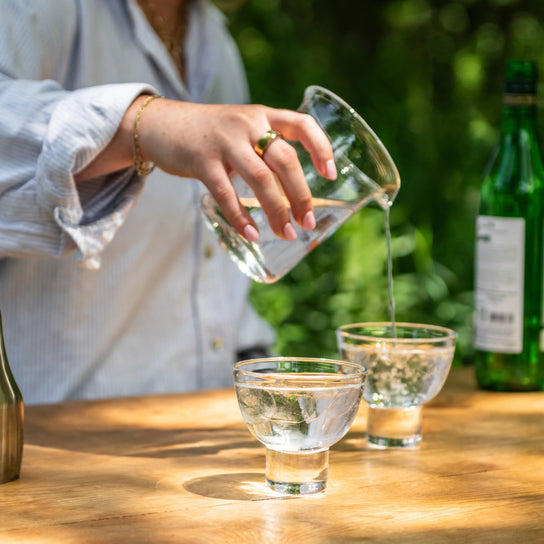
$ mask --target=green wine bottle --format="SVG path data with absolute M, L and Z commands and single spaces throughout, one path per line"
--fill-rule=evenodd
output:
M 475 366 L 477 380 L 481 388 L 505 391 L 524 391 L 544 389 L 544 338 L 542 334 L 543 290 L 543 264 L 544 172 L 539 145 L 537 110 L 537 66 L 531 61 L 509 61 L 507 65 L 502 130 L 500 140 L 481 189 L 480 209 L 476 226 L 475 290 Z

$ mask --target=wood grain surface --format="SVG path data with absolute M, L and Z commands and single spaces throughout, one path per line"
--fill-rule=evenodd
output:
M 423 408 L 423 440 L 418 450 L 371 450 L 365 443 L 366 408 L 363 404 L 348 435 L 331 449 L 328 487 L 324 494 L 299 498 L 283 498 L 272 495 L 264 485 L 265 449 L 246 430 L 232 390 L 27 407 L 25 423 L 25 447 L 21 479 L 0 486 L 0 542 L 21 543 L 216 543 L 464 543 L 544 543 L 544 393 L 490 393 L 476 390 L 471 369 L 453 369 L 442 393 Z

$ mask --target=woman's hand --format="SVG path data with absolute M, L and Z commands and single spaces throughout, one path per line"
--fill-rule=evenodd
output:
M 138 132 L 142 156 L 166 172 L 184 177 L 193 177 L 202 181 L 214 197 L 229 223 L 241 234 L 251 241 L 256 241 L 258 237 L 257 227 L 246 209 L 239 200 L 229 177 L 237 172 L 250 187 L 261 204 L 274 233 L 282 239 L 296 239 L 296 233 L 291 223 L 283 192 L 289 201 L 293 217 L 302 228 L 312 230 L 315 226 L 311 195 L 295 150 L 287 141 L 277 138 L 269 144 L 262 158 L 253 149 L 261 136 L 268 130 L 278 131 L 286 140 L 299 140 L 309 152 L 318 171 L 326 178 L 336 179 L 336 172 L 331 145 L 326 135 L 310 115 L 258 105 L 204 105 L 158 98 L 149 103 L 141 115 Z M 130 127 L 129 141 L 124 140 L 132 152 L 132 131 L 134 118 L 145 97 L 139 97 L 129 110 L 118 132 L 125 134 Z M 126 139 L 126 135 L 119 134 L 119 138 Z

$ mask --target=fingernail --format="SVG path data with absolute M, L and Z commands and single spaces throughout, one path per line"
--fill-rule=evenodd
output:
M 315 217 L 313 211 L 309 211 L 304 215 L 303 220 L 303 228 L 307 230 L 312 230 L 316 227 L 316 222 Z
M 248 241 L 253 242 L 257 242 L 259 238 L 259 232 L 251 225 L 249 224 L 244 227 L 243 232 L 244 236 Z
M 285 236 L 287 240 L 293 240 L 297 239 L 297 235 L 295 230 L 291 223 L 287 222 L 289 223 L 286 223 L 283 229 L 284 236 Z
M 337 171 L 336 166 L 333 160 L 332 159 L 327 161 L 326 166 L 326 175 L 328 179 L 335 180 L 337 177 Z

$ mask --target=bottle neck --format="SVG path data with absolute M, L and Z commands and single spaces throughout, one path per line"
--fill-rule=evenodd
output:
M 538 131 L 537 98 L 535 94 L 517 94 L 507 93 L 504 95 L 503 108 L 503 132 L 512 132 L 520 130 L 532 131 L 536 135 Z

